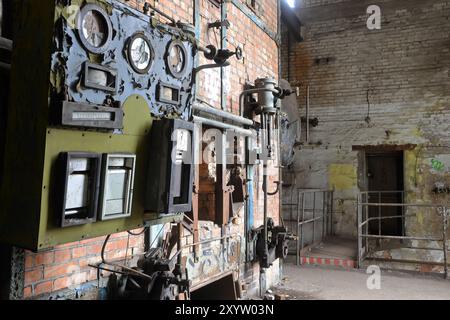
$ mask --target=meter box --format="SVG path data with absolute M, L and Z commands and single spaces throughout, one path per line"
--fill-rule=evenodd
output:
M 152 128 L 150 148 L 151 156 L 149 163 L 148 177 L 147 181 L 149 182 L 146 193 L 146 211 L 155 212 L 161 214 L 174 214 L 192 211 L 193 178 L 194 166 L 193 162 L 194 146 L 194 124 L 180 120 L 164 119 L 159 121 L 155 121 Z
M 11 82 L 0 208 L 0 242 L 35 251 L 45 250 L 59 245 L 142 227 L 146 213 L 166 213 L 191 209 L 192 166 L 188 164 L 192 126 L 183 120 L 189 119 L 195 94 L 194 64 L 197 51 L 194 37 L 187 26 L 168 25 L 118 0 L 79 0 L 75 1 L 41 0 L 22 2 L 16 17 L 16 39 L 12 56 Z M 177 128 L 183 130 L 173 141 L 168 132 Z M 163 139 L 151 137 L 151 131 L 169 134 Z M 173 163 L 169 150 L 178 145 Z M 152 130 L 153 120 L 170 118 L 181 119 L 154 121 L 159 124 Z M 150 204 L 146 198 L 150 189 L 153 193 Z M 151 138 L 157 141 L 155 149 L 151 146 Z M 151 171 L 159 167 L 161 172 Z
M 95 222 L 97 217 L 97 204 L 100 179 L 101 159 L 100 155 L 93 153 L 71 153 L 62 153 L 60 157 L 61 172 L 63 197 L 58 197 L 62 200 L 61 213 L 61 227 L 66 227 L 85 224 Z
M 134 180 L 136 159 L 135 155 L 115 154 L 105 154 L 103 158 L 102 186 L 101 191 L 101 220 L 108 220 L 129 217 L 132 212 L 132 204 Z

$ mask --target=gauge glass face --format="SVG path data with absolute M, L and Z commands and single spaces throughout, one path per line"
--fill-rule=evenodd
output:
M 99 12 L 95 10 L 92 10 L 87 12 L 83 18 L 81 28 L 82 26 L 82 35 L 90 45 L 96 48 L 102 47 L 106 42 L 108 38 L 109 32 L 108 28 L 108 24 L 103 15 Z
M 174 72 L 175 71 L 176 73 L 180 73 L 183 71 L 185 64 L 185 55 L 183 49 L 179 46 L 181 45 L 175 44 L 171 49 L 169 53 L 169 55 L 168 62 Z
M 130 54 L 131 52 L 131 60 L 135 68 L 141 71 L 144 71 L 149 68 L 152 60 L 152 55 L 150 45 L 148 41 L 142 37 L 138 37 L 132 40 Z

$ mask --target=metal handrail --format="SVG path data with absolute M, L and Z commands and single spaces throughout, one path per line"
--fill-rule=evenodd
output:
M 444 270 L 445 278 L 448 278 L 448 263 L 447 232 L 450 213 L 450 205 L 442 204 L 405 203 L 382 203 L 381 194 L 402 194 L 403 200 L 405 193 L 401 191 L 369 191 L 359 193 L 357 201 L 358 251 L 358 267 L 361 267 L 363 260 L 368 256 L 368 241 L 385 239 L 390 240 L 412 240 L 434 242 L 442 243 L 442 248 L 444 260 Z M 434 213 L 437 213 L 442 219 L 442 236 L 438 237 L 434 236 L 406 236 L 405 229 L 402 236 L 388 235 L 383 235 L 381 221 L 392 219 L 401 219 L 404 221 L 406 217 L 412 217 L 415 215 L 406 213 L 407 208 L 424 208 L 435 209 Z M 393 208 L 397 207 L 402 209 L 402 214 L 398 215 L 382 216 L 382 209 L 389 207 Z M 379 223 L 378 235 L 370 234 L 368 229 L 369 223 L 377 220 Z M 371 194 L 378 194 L 378 202 L 371 202 L 363 201 L 363 198 Z M 378 216 L 369 216 L 368 208 L 373 207 L 378 208 Z M 365 245 L 363 248 L 363 238 L 365 241 Z M 431 250 L 429 247 L 425 249 Z M 426 213 L 431 215 L 431 212 Z M 435 247 L 433 250 L 437 250 Z
M 289 208 L 290 217 L 282 219 L 293 227 L 297 237 L 296 248 L 296 259 L 297 265 L 301 265 L 301 252 L 305 246 L 305 228 L 307 225 L 311 225 L 312 230 L 312 244 L 316 243 L 318 232 L 319 231 L 321 239 L 330 234 L 332 234 L 333 219 L 332 215 L 333 201 L 333 191 L 320 189 L 312 189 L 292 188 L 290 203 L 284 203 L 283 206 Z M 312 207 L 306 206 L 308 195 L 311 199 L 312 203 Z M 320 233 L 320 227 L 317 225 L 322 221 L 322 228 Z

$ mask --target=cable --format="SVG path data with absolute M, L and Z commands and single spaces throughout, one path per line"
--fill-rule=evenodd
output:
M 105 240 L 102 247 L 101 254 L 101 258 L 103 263 L 107 263 L 106 262 L 104 255 L 105 249 L 108 242 L 111 236 L 112 235 L 108 235 L 105 239 Z
M 145 227 L 142 231 L 138 233 L 134 233 L 131 231 L 127 231 L 128 234 L 134 236 L 139 236 L 143 234 L 147 231 L 149 227 Z

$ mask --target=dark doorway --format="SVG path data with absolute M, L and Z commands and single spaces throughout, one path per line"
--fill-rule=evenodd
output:
M 392 152 L 366 153 L 369 198 L 369 202 L 374 203 L 403 203 L 404 180 L 403 151 Z M 371 221 L 369 225 L 369 233 L 375 235 L 380 235 L 401 236 L 403 232 L 403 218 L 396 219 L 384 219 Z M 369 209 L 369 217 L 378 217 L 401 216 L 403 211 L 401 207 L 381 207 L 371 206 Z

